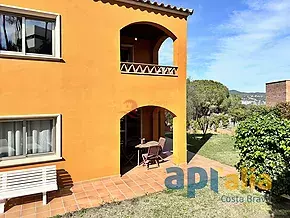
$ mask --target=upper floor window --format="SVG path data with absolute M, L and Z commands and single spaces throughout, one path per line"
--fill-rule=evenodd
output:
M 60 19 L 59 15 L 43 12 L 0 5 L 0 54 L 30 56 L 38 56 L 53 57 L 60 58 Z

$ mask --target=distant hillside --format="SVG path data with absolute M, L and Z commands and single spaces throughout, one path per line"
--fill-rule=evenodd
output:
M 266 103 L 266 93 L 258 92 L 250 93 L 252 92 L 246 93 L 248 92 L 240 92 L 236 90 L 230 90 L 231 95 L 232 94 L 239 95 L 242 99 L 242 104 L 248 105 L 252 104 L 257 105 L 265 105 Z

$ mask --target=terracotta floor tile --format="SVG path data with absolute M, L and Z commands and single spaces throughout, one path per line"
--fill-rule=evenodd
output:
M 97 196 L 92 196 L 87 198 L 91 201 L 97 200 L 101 201 L 101 198 Z
M 131 189 L 127 188 L 129 189 L 120 190 L 123 194 L 126 193 L 132 193 L 133 192 L 132 189 Z
M 35 202 L 35 207 L 40 207 L 44 206 L 42 201 L 39 201 Z
M 70 212 L 77 211 L 79 210 L 77 205 L 70 205 L 65 207 L 65 211 L 66 213 Z
M 131 199 L 136 197 L 135 193 L 133 191 L 131 192 L 123 193 L 124 195 L 127 199 Z
M 119 180 L 120 181 L 116 181 L 114 182 L 116 186 L 125 184 L 123 181 Z
M 75 200 L 74 199 L 72 200 L 68 200 L 63 202 L 63 206 L 66 207 L 67 207 L 71 205 L 76 205 L 77 204 Z
M 41 213 L 36 213 L 36 218 L 46 218 L 51 216 L 51 212 L 50 211 L 46 211 Z
M 87 198 L 82 198 L 84 199 L 77 200 L 77 204 L 85 204 L 89 203 L 89 199 Z
M 87 197 L 92 197 L 97 196 L 98 197 L 99 196 L 98 192 L 94 190 L 95 191 L 91 191 L 85 192 L 85 193 Z
M 97 188 L 96 186 L 95 191 L 100 192 L 104 191 L 105 189 L 106 191 L 106 187 L 103 185 L 98 187 Z
M 160 186 L 152 186 L 152 187 L 156 192 L 160 192 L 160 191 L 164 190 L 164 187 Z
M 151 194 L 157 192 L 152 188 L 148 188 L 150 189 L 146 189 L 145 192 Z
M 115 186 L 115 183 L 112 181 L 109 182 L 104 184 L 104 186 L 108 187 Z
M 132 180 L 128 182 L 124 182 L 126 183 L 126 185 L 130 186 L 128 185 L 132 185 L 136 184 L 134 180 Z
M 138 187 L 140 186 L 136 183 L 133 184 L 133 183 L 127 186 L 131 189 L 132 189 L 132 188 L 137 186 Z
M 125 184 L 132 183 L 134 181 L 131 179 L 125 179 L 127 180 L 123 180 Z
M 130 189 L 130 187 L 126 184 L 127 185 L 124 185 L 116 186 L 120 189 Z
M 23 218 L 36 218 L 36 213 L 28 215 L 24 216 L 20 216 Z
M 92 206 L 90 202 L 82 204 L 79 204 L 79 208 L 81 209 L 85 209 L 93 207 Z
M 8 213 L 6 213 L 5 216 L 5 218 L 19 218 L 20 216 L 20 211 L 16 211 L 18 212 Z
M 134 191 L 143 191 L 143 189 L 139 186 L 134 186 L 136 187 L 132 187 L 131 190 Z
M 101 206 L 102 202 L 101 200 L 95 200 L 91 201 L 91 203 L 92 207 L 97 207 Z
M 24 209 L 35 208 L 35 202 L 31 203 L 23 204 L 22 206 L 23 211 Z
M 151 186 L 147 184 L 143 184 L 145 185 L 140 185 L 140 187 L 144 190 L 151 188 Z
M 90 191 L 95 190 L 95 188 L 92 184 L 88 184 L 85 186 L 83 186 L 84 191 Z
M 62 201 L 73 200 L 75 199 L 74 195 L 68 195 L 70 196 L 66 196 L 62 197 Z
M 49 202 L 50 204 L 53 203 L 57 203 L 62 202 L 62 198 L 60 197 L 56 198 L 54 198 Z
M 64 204 L 63 206 L 63 202 L 52 202 L 54 203 L 50 203 L 50 206 L 51 210 L 62 208 L 63 208 Z
M 12 207 L 7 211 L 5 212 L 7 213 L 11 213 L 18 212 L 22 209 L 22 205 L 16 205 Z
M 103 178 L 105 179 L 101 179 L 101 182 L 105 184 L 105 183 L 110 182 L 112 182 L 112 179 L 110 178 Z
M 137 185 L 138 184 L 139 186 L 143 185 L 146 185 L 147 183 L 143 180 L 139 180 L 141 181 L 135 181 Z
M 51 216 L 61 215 L 65 214 L 65 209 L 63 208 L 58 208 L 60 209 L 51 210 Z
M 120 181 L 120 177 L 114 177 L 110 179 L 114 182 L 117 181 Z
M 101 197 L 102 201 L 102 202 L 107 203 L 109 203 L 113 201 L 112 197 L 110 196 L 103 196 L 105 197 Z
M 112 195 L 119 195 L 123 193 L 119 190 L 116 190 L 109 193 Z
M 107 191 L 106 192 L 98 193 L 100 197 L 105 197 L 111 194 Z
M 100 181 L 94 181 L 96 182 L 92 182 L 93 186 L 96 188 L 100 186 L 103 186 L 103 183 Z
M 116 197 L 115 195 L 113 199 L 116 201 L 122 201 L 126 199 L 127 198 L 123 195 L 116 195 Z
M 87 198 L 86 193 L 84 192 L 80 193 L 76 193 L 75 195 L 75 197 L 78 201 L 80 199 Z
M 48 211 L 50 211 L 50 206 L 48 205 L 44 205 L 41 207 L 36 207 L 36 213 L 40 213 Z
M 73 186 L 71 189 L 71 190 L 73 193 L 82 192 L 84 191 L 82 186 Z
M 107 187 L 106 186 L 107 190 L 112 191 L 117 189 L 119 188 L 115 185 L 111 186 Z
M 144 196 L 146 193 L 143 191 L 134 191 L 135 195 L 138 197 Z
M 25 216 L 35 214 L 36 213 L 36 209 L 34 208 L 28 208 L 30 209 L 22 210 L 21 212 L 21 216 Z

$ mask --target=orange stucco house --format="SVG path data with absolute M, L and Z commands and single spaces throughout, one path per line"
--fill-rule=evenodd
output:
M 56 165 L 58 170 L 67 173 L 74 182 L 121 174 L 123 146 L 144 138 L 148 140 L 155 140 L 164 135 L 165 110 L 173 114 L 173 159 L 176 164 L 186 163 L 186 76 L 187 54 L 187 17 L 192 14 L 192 10 L 141 0 L 64 0 L 60 1 L 34 0 L 2 0 L 0 6 L 0 146 L 0 171 L 5 171 L 49 165 Z M 174 41 L 174 66 L 158 66 L 158 52 L 161 45 L 169 37 Z

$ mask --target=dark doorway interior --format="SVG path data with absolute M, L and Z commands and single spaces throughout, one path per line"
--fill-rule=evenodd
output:
M 120 143 L 121 151 L 121 160 L 120 158 L 121 164 L 121 175 L 123 175 L 130 170 L 136 166 L 137 166 L 137 151 L 135 147 L 136 145 L 140 144 L 141 136 L 141 110 L 139 109 L 140 110 L 135 110 L 124 116 L 121 120 L 121 128 L 120 132 L 121 136 L 121 145 Z
M 130 45 L 122 45 L 121 48 L 121 62 L 132 62 L 134 61 L 133 58 L 134 60 L 133 53 L 134 55 L 133 50 L 134 47 Z

